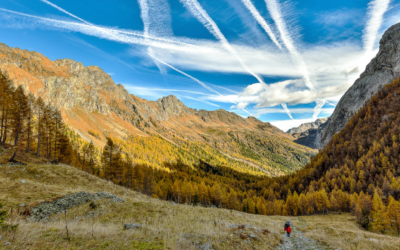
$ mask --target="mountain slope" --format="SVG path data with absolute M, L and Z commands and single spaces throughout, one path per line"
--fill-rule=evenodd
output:
M 100 147 L 104 146 L 105 138 L 109 136 L 117 139 L 125 152 L 130 152 L 136 163 L 144 163 L 158 168 L 162 162 L 172 162 L 180 159 L 190 166 L 202 159 L 214 165 L 225 165 L 241 171 L 259 175 L 280 175 L 292 172 L 308 162 L 312 150 L 293 142 L 294 138 L 268 123 L 262 122 L 253 117 L 245 119 L 236 114 L 221 110 L 214 111 L 198 110 L 188 108 L 174 96 L 164 97 L 156 101 L 148 101 L 131 94 L 121 85 L 116 85 L 110 76 L 101 69 L 95 66 L 84 67 L 81 63 L 66 59 L 52 61 L 40 54 L 0 44 L 0 69 L 8 74 L 16 85 L 22 85 L 27 90 L 60 108 L 65 122 L 85 140 L 92 141 Z
M 362 73 L 360 77 L 349 89 L 340 100 L 332 114 L 322 130 L 318 131 L 317 135 L 307 141 L 314 140 L 317 148 L 322 148 L 329 143 L 333 136 L 341 130 L 351 118 L 364 104 L 367 101 L 384 86 L 400 76 L 400 23 L 395 25 L 394 25 L 385 32 L 380 42 L 380 47 L 377 56 L 367 65 L 366 70 Z
M 328 119 L 329 118 L 319 118 L 313 122 L 301 124 L 300 126 L 293 128 L 289 129 L 287 132 L 287 133 L 294 134 L 300 134 L 307 131 L 307 130 L 312 129 L 317 129 L 320 125 L 325 123 Z
M 11 242 L 10 249 L 45 249 L 50 247 L 57 249 L 185 249 L 194 250 L 206 243 L 210 243 L 214 249 L 277 249 L 281 242 L 284 222 L 290 218 L 296 229 L 292 234 L 304 233 L 303 238 L 310 247 L 309 237 L 332 249 L 340 248 L 345 249 L 350 245 L 360 249 L 388 249 L 400 246 L 399 237 L 375 234 L 364 230 L 360 230 L 353 216 L 348 214 L 336 215 L 323 215 L 290 217 L 284 216 L 265 216 L 240 212 L 233 210 L 178 204 L 149 197 L 88 174 L 70 166 L 34 164 L 26 166 L 0 167 L 0 174 L 0 196 L 0 200 L 5 203 L 5 211 L 14 210 L 14 223 L 19 223 L 18 231 L 14 234 L 2 230 L 0 242 L 1 247 L 7 242 Z M 90 201 L 67 211 L 68 226 L 70 239 L 65 238 L 65 218 L 63 213 L 52 215 L 48 221 L 40 222 L 30 222 L 25 220 L 25 215 L 15 217 L 15 211 L 23 209 L 19 205 L 24 203 L 27 209 L 44 202 L 82 191 L 93 193 L 107 192 L 125 200 L 125 202 L 114 203 L 107 199 L 95 201 L 96 207 L 89 205 Z M 138 230 L 123 230 L 123 223 L 138 223 L 143 226 Z M 243 228 L 240 236 L 239 225 L 252 225 Z M 254 234 L 256 239 L 248 236 Z M 27 182 L 22 184 L 21 179 Z
M 324 189 L 328 194 L 339 190 L 350 194 L 364 192 L 373 196 L 375 189 L 383 198 L 392 195 L 396 199 L 400 198 L 400 187 L 398 183 L 400 179 L 399 159 L 400 153 L 399 145 L 400 131 L 400 78 L 395 80 L 390 84 L 386 85 L 376 94 L 355 114 L 341 131 L 335 135 L 328 145 L 303 168 L 294 174 L 282 177 L 270 179 L 270 184 L 265 186 L 279 186 L 280 195 L 285 195 L 288 189 L 294 190 L 298 192 Z
M 327 122 L 328 118 L 320 118 L 322 119 L 318 119 L 315 121 L 316 122 L 303 124 L 296 128 L 292 129 L 288 131 L 295 139 L 294 143 L 295 142 L 301 145 L 316 149 L 320 146 L 316 144 L 317 139 L 318 135 L 320 137 L 321 130 L 323 130 L 326 125 L 326 120 Z M 301 132 L 296 132 L 299 131 Z

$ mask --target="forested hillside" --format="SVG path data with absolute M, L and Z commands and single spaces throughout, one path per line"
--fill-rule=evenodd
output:
M 272 178 L 261 177 L 240 173 L 223 166 L 215 166 L 202 162 L 192 167 L 180 161 L 176 163 L 164 163 L 163 168 L 169 171 L 154 170 L 144 165 L 132 165 L 131 160 L 121 158 L 119 148 L 109 137 L 102 157 L 104 166 L 110 167 L 104 172 L 108 179 L 152 196 L 181 203 L 210 205 L 265 215 L 297 215 L 324 214 L 330 211 L 352 212 L 357 216 L 360 226 L 379 232 L 392 228 L 393 230 L 400 226 L 400 183 L 399 157 L 400 117 L 400 82 L 397 78 L 392 84 L 387 85 L 379 92 L 353 117 L 342 131 L 334 137 L 330 143 L 302 169 L 288 176 Z
M 26 93 L 32 93 L 36 98 L 41 97 L 44 102 L 59 108 L 63 119 L 70 129 L 87 144 L 91 142 L 99 149 L 104 146 L 107 137 L 112 137 L 125 153 L 130 153 L 135 163 L 146 164 L 158 169 L 163 162 L 175 162 L 179 160 L 193 167 L 201 159 L 213 165 L 223 165 L 239 171 L 256 175 L 277 176 L 290 173 L 301 168 L 316 151 L 294 143 L 294 138 L 268 123 L 262 122 L 253 117 L 245 119 L 238 115 L 224 110 L 209 111 L 190 109 L 174 96 L 168 96 L 155 101 L 148 101 L 129 93 L 121 84 L 116 85 L 111 77 L 97 66 L 84 67 L 81 63 L 66 59 L 52 61 L 40 54 L 0 44 L 0 69 L 7 74 L 16 86 L 22 86 Z
M 65 163 L 77 158 L 78 154 L 79 144 L 72 145 L 70 138 L 74 133 L 71 133 L 63 122 L 60 111 L 56 108 L 44 102 L 42 98 L 36 98 L 31 94 L 26 94 L 22 86 L 14 87 L 12 82 L 5 75 L 0 72 L 0 143 L 2 152 L 0 154 L 8 157 L 2 157 L 0 164 L 17 162 L 17 159 L 21 158 L 21 154 L 28 157 L 24 163 L 30 163 L 29 155 L 35 155 L 56 163 L 61 162 Z

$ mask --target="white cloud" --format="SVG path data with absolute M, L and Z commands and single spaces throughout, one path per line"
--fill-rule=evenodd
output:
M 263 114 L 280 113 L 285 113 L 287 112 L 283 109 L 275 108 L 261 108 L 263 109 L 258 109 L 254 111 L 256 116 L 258 117 Z M 301 114 L 314 113 L 314 108 L 293 108 L 289 111 L 293 114 Z M 322 108 L 320 113 L 329 114 L 333 113 L 334 109 L 332 108 Z
M 277 127 L 283 131 L 285 132 L 292 128 L 297 127 L 304 123 L 314 122 L 316 120 L 314 119 L 301 119 L 297 120 L 291 120 L 277 121 L 269 122 L 273 125 Z
M 241 103 L 253 104 L 259 110 L 283 104 L 293 105 L 313 103 L 319 100 L 337 102 L 345 91 L 351 86 L 377 51 L 374 47 L 382 21 L 382 16 L 386 12 L 385 5 L 390 0 L 372 1 L 369 8 L 369 20 L 364 32 L 364 48 L 360 46 L 357 42 L 349 41 L 327 44 L 311 45 L 302 49 L 301 53 L 297 50 L 298 42 L 288 34 L 290 29 L 285 20 L 278 5 L 269 9 L 280 32 L 282 41 L 286 38 L 285 47 L 293 46 L 307 67 L 307 72 L 315 88 L 311 90 L 304 87 L 305 83 L 304 71 L 299 70 L 298 64 L 289 53 L 276 49 L 276 45 L 271 42 L 258 47 L 248 46 L 238 43 L 229 43 L 216 25 L 196 0 L 181 0 L 186 3 L 197 18 L 217 37 L 219 41 L 194 39 L 173 36 L 172 31 L 167 31 L 169 26 L 156 24 L 148 25 L 149 29 L 155 29 L 154 34 L 140 31 L 125 30 L 103 26 L 93 25 L 59 7 L 52 6 L 85 23 L 74 22 L 41 17 L 0 8 L 1 11 L 8 13 L 0 16 L 0 20 L 5 20 L 16 27 L 37 27 L 45 29 L 54 29 L 66 32 L 76 32 L 120 43 L 143 46 L 151 49 L 150 56 L 157 58 L 156 62 L 172 69 L 192 79 L 214 94 L 202 96 L 202 100 L 230 103 L 235 103 L 234 107 L 239 107 Z M 250 73 L 258 77 L 259 83 L 252 84 L 245 88 L 240 94 L 230 91 L 233 94 L 223 95 L 209 85 L 185 73 L 188 69 L 192 71 L 245 74 Z M 259 75 L 274 77 L 283 77 L 291 80 L 264 85 Z M 384 21 L 387 26 L 399 21 L 398 15 L 393 15 Z M 322 113 L 325 109 L 316 105 L 314 116 L 315 118 L 320 108 Z M 165 9 L 155 5 L 155 14 Z M 166 0 L 146 0 L 154 3 Z M 49 0 L 41 0 L 49 5 Z M 170 13 L 166 13 L 166 18 L 170 17 Z M 272 3 L 276 0 L 265 0 Z M 153 21 L 150 16 L 148 22 Z M 370 50 L 366 54 L 365 48 Z M 297 112 L 292 109 L 291 113 Z
M 285 103 L 282 103 L 281 105 L 289 117 L 293 120 L 294 120 L 290 112 L 290 111 Z
M 236 105 L 233 105 L 229 108 L 234 109 L 242 109 L 246 108 L 249 104 L 248 102 L 240 102 Z
M 285 20 L 284 20 L 282 11 L 280 6 L 276 0 L 265 0 L 268 9 L 272 17 L 275 22 L 280 34 L 282 40 L 289 52 L 294 62 L 298 68 L 304 79 L 304 83 L 310 90 L 314 90 L 315 88 L 310 78 L 309 71 L 306 64 L 303 59 L 301 55 L 295 45 L 293 38 Z
M 317 119 L 317 118 L 321 111 L 323 106 L 325 105 L 326 101 L 324 100 L 316 100 L 315 103 L 316 101 L 316 105 L 314 109 L 313 119 Z
M 227 51 L 233 55 L 243 68 L 246 72 L 254 76 L 260 83 L 264 83 L 261 77 L 254 72 L 247 65 L 244 61 L 239 55 L 235 49 L 228 41 L 225 37 L 220 30 L 217 25 L 208 14 L 201 6 L 197 0 L 180 0 L 185 6 L 209 31 L 212 34 L 220 41 L 222 45 Z
M 377 35 L 383 21 L 383 16 L 388 9 L 389 8 L 390 0 L 372 0 L 369 4 L 368 11 L 367 15 L 369 19 L 365 27 L 364 32 L 363 38 L 364 44 L 364 48 L 367 53 L 373 50 L 377 39 Z
M 242 0 L 242 2 L 253 16 L 256 20 L 261 26 L 265 31 L 276 46 L 281 50 L 283 49 L 276 36 L 272 30 L 270 26 L 260 14 L 251 1 L 252 0 Z

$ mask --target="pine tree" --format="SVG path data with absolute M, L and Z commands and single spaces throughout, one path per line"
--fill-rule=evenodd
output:
M 21 136 L 25 131 L 26 127 L 25 126 L 25 120 L 29 112 L 29 107 L 27 98 L 21 85 L 19 85 L 14 93 L 10 117 L 11 122 L 10 124 L 14 138 L 14 144 L 16 147 Z
M 385 207 L 379 195 L 377 189 L 374 194 L 372 205 L 372 209 L 371 213 L 372 221 L 371 226 L 373 231 L 378 232 L 383 232 L 387 225 L 387 222 L 385 214 Z
M 113 180 L 115 181 L 117 176 L 115 172 L 115 169 L 119 163 L 120 159 L 120 152 L 119 148 L 113 141 L 110 137 L 107 137 L 107 141 L 102 153 L 101 161 L 104 169 L 105 177 L 106 180 Z
M 394 225 L 396 229 L 398 236 L 400 236 L 400 202 L 395 200 L 392 196 L 388 199 L 390 200 L 388 207 L 388 215 L 390 220 L 393 221 L 394 221 Z
M 32 93 L 29 93 L 28 98 L 28 112 L 26 118 L 26 135 L 27 133 L 26 142 L 27 140 L 26 147 L 26 152 L 30 152 L 31 150 L 31 143 L 34 124 L 34 115 L 33 111 L 34 111 L 35 98 Z
M 43 113 L 44 113 L 45 104 L 42 98 L 40 97 L 36 100 L 35 107 L 36 114 L 37 120 L 37 150 L 36 155 L 39 156 L 40 154 L 41 146 L 42 142 L 42 138 L 44 131 L 44 121 L 43 117 L 44 117 Z

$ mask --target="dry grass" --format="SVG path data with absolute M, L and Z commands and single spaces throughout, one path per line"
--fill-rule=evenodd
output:
M 334 249 L 342 248 L 343 249 L 369 249 L 373 250 L 380 249 L 400 249 L 400 238 L 391 236 L 373 233 L 368 231 L 360 230 L 356 221 L 356 218 L 350 214 L 345 214 L 341 215 L 331 215 L 299 217 L 297 221 L 299 230 L 303 231 L 305 236 L 311 238 L 327 245 Z
M 81 191 L 94 192 L 105 191 L 127 200 L 123 203 L 113 203 L 108 200 L 99 200 L 96 212 L 100 214 L 93 219 L 88 215 L 91 210 L 88 203 L 69 210 L 67 215 L 70 238 L 66 240 L 64 214 L 52 216 L 48 222 L 33 223 L 25 221 L 22 216 L 18 218 L 20 226 L 18 231 L 10 248 L 15 249 L 198 249 L 198 245 L 207 242 L 211 243 L 215 249 L 274 249 L 280 243 L 283 224 L 288 218 L 280 216 L 267 216 L 253 215 L 230 210 L 178 205 L 165 201 L 150 198 L 141 194 L 115 185 L 68 166 L 37 165 L 25 167 L 9 167 L 0 165 L 0 199 L 6 203 L 7 209 L 16 208 L 22 203 L 33 206 L 44 200 L 51 200 L 69 194 Z M 349 215 L 329 215 L 291 218 L 295 228 L 301 229 L 306 236 L 324 243 L 335 249 L 339 247 L 343 249 L 400 249 L 400 240 L 394 237 L 379 235 L 359 230 L 353 217 Z M 242 229 L 244 234 L 240 234 L 239 229 L 231 229 L 230 224 L 250 224 L 260 229 Z M 140 223 L 143 227 L 139 230 L 123 230 L 123 223 Z M 6 241 L 11 241 L 12 235 L 2 233 L 6 238 L 0 244 L 1 245 Z M 251 233 L 258 235 L 257 240 L 245 236 Z M 368 241 L 364 238 L 375 238 L 378 242 Z M 26 184 L 21 183 L 20 179 L 26 179 Z M 94 237 L 92 237 L 92 222 L 93 226 Z

